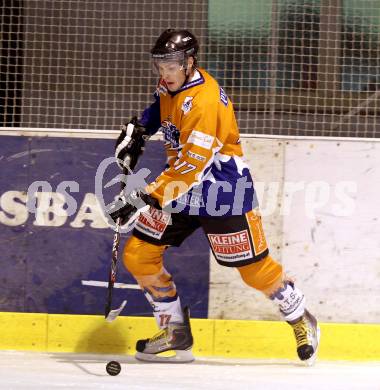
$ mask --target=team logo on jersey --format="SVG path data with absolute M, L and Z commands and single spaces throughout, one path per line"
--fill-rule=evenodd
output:
M 186 96 L 181 108 L 185 115 L 190 111 L 192 107 L 192 103 L 193 97 Z
M 177 127 L 172 123 L 168 120 L 164 120 L 161 124 L 161 126 L 159 130 L 161 130 L 164 135 L 164 137 L 165 141 L 170 143 L 173 148 L 178 148 L 179 146 L 179 141 L 180 133 Z
M 222 88 L 220 88 L 220 98 L 222 103 L 226 106 L 228 105 L 228 98 L 226 94 Z

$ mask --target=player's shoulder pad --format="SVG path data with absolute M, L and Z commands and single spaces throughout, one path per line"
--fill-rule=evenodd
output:
M 220 101 L 223 105 L 227 107 L 229 103 L 228 97 L 226 93 L 223 89 L 219 84 L 216 79 L 206 72 L 205 73 L 205 78 L 207 82 L 208 88 L 207 94 L 215 96 L 217 98 L 218 102 Z

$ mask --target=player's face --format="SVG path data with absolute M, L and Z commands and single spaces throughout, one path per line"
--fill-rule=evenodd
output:
M 183 64 L 175 61 L 171 62 L 165 62 L 160 62 L 156 63 L 156 67 L 161 78 L 166 84 L 170 92 L 174 92 L 181 88 L 184 83 L 186 79 L 186 76 Z

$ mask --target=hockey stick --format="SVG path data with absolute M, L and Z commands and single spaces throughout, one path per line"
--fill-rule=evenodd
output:
M 116 280 L 116 275 L 118 255 L 118 250 L 120 242 L 120 222 L 121 218 L 119 217 L 116 222 L 116 230 L 114 235 L 112 251 L 112 257 L 107 290 L 107 299 L 105 309 L 105 317 L 106 321 L 111 322 L 115 320 L 117 316 L 118 316 L 125 306 L 127 302 L 126 300 L 123 301 L 119 308 L 111 310 L 114 284 Z
M 118 252 L 120 241 L 121 218 L 119 217 L 116 221 L 116 228 L 113 239 L 112 254 L 111 265 L 109 275 L 107 290 L 107 297 L 105 309 L 105 317 L 106 321 L 110 322 L 114 321 L 126 305 L 127 301 L 125 299 L 122 303 L 119 308 L 111 310 L 114 284 L 116 280 L 117 262 L 118 258 Z M 123 172 L 126 176 L 129 173 L 127 168 L 123 168 Z M 125 184 L 122 180 L 121 187 L 121 192 L 124 190 Z M 129 164 L 130 160 L 125 162 L 125 166 Z
M 109 276 L 107 291 L 107 299 L 105 309 L 105 317 L 106 321 L 111 322 L 118 316 L 125 306 L 127 302 L 126 300 L 123 301 L 119 308 L 111 310 L 112 302 L 113 290 L 116 279 L 116 275 L 118 255 L 118 250 L 120 242 L 121 218 L 119 217 L 116 221 L 116 228 L 113 241 L 111 266 Z M 124 158 L 123 165 L 123 173 L 126 177 L 131 171 L 130 167 L 131 161 L 130 155 L 128 155 Z M 132 136 L 136 123 L 130 122 L 127 126 L 126 130 L 126 134 L 132 137 Z M 121 182 L 121 195 L 126 185 L 126 181 L 125 183 L 123 179 Z M 146 134 L 145 137 L 142 131 L 140 134 L 145 142 L 150 138 Z M 138 212 L 129 220 L 130 224 L 138 215 Z M 119 144 L 122 145 L 123 143 Z

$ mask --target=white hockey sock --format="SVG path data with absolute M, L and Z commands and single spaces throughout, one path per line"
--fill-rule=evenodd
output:
M 149 293 L 145 293 L 145 295 L 152 307 L 154 316 L 158 325 L 161 329 L 166 327 L 170 323 L 177 323 L 182 324 L 184 321 L 183 313 L 181 305 L 179 296 L 177 296 L 176 300 L 169 302 L 159 302 L 153 300 Z
M 293 321 L 301 317 L 304 313 L 306 300 L 303 293 L 298 288 L 294 286 L 293 282 L 288 281 L 284 281 L 284 287 L 281 287 L 269 297 L 279 306 L 280 311 L 285 321 Z

